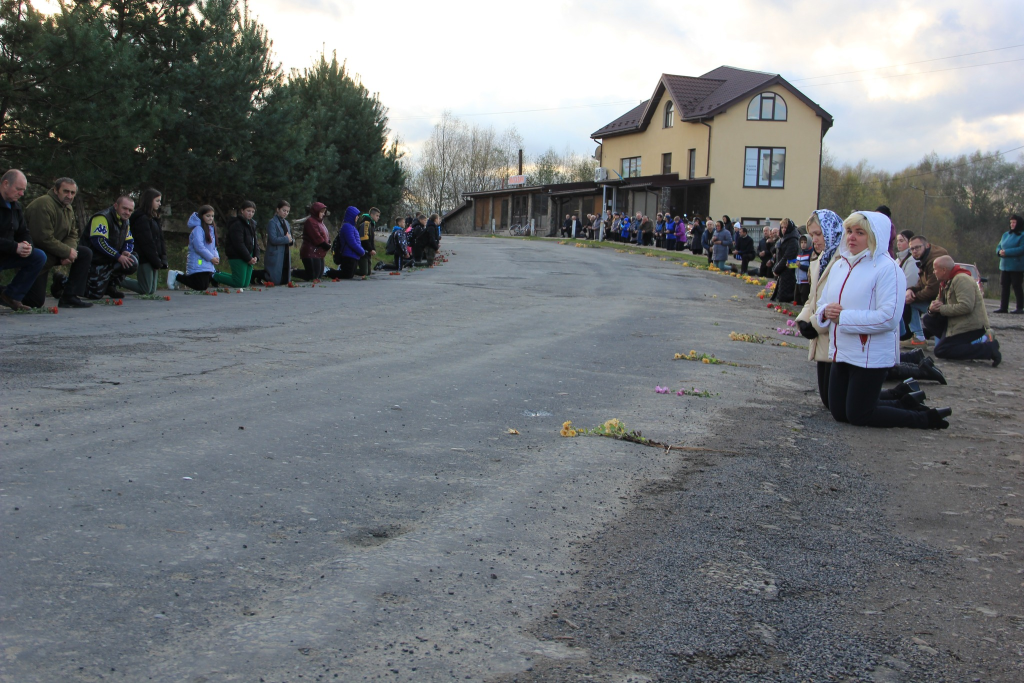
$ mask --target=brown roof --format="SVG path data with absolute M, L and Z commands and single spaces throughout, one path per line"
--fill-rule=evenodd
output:
M 778 84 L 783 85 L 818 114 L 822 119 L 822 134 L 830 128 L 833 122 L 831 115 L 778 75 L 769 73 L 721 66 L 699 77 L 663 74 L 651 98 L 629 112 L 592 134 L 592 138 L 603 138 L 645 130 L 650 123 L 666 91 L 676 106 L 677 116 L 682 120 L 698 120 L 711 117 L 724 111 L 740 100 L 744 99 L 765 88 Z

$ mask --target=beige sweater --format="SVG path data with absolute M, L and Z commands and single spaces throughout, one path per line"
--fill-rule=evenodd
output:
M 808 298 L 804 306 L 796 318 L 797 322 L 802 321 L 809 322 L 818 333 L 819 337 L 809 340 L 809 348 L 808 361 L 813 362 L 831 362 L 829 355 L 829 340 L 830 328 L 822 328 L 817 325 L 815 313 L 817 302 L 828 276 L 828 268 L 822 278 L 820 272 L 820 254 L 815 254 L 812 258 L 811 264 L 809 269 L 810 287 Z

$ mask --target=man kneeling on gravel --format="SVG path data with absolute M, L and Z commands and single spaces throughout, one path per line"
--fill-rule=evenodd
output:
M 992 335 L 982 293 L 969 270 L 955 264 L 952 257 L 945 255 L 935 259 L 933 269 L 940 286 L 938 298 L 929 305 L 929 314 L 940 316 L 945 325 L 945 331 L 935 346 L 934 353 L 937 358 L 957 360 L 993 360 L 992 367 L 998 366 L 1002 360 L 998 342 Z

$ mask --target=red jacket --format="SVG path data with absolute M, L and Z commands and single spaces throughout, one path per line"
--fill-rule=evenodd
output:
M 321 259 L 325 257 L 329 249 L 330 238 L 327 230 L 316 216 L 327 207 L 317 201 L 310 208 L 310 215 L 303 224 L 303 239 L 300 251 L 300 257 Z

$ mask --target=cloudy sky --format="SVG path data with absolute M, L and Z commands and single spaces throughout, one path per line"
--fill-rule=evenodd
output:
M 502 129 L 514 125 L 525 138 L 528 155 L 551 147 L 593 153 L 589 134 L 650 95 L 662 72 L 697 76 L 723 64 L 781 74 L 836 117 L 825 143 L 840 161 L 867 161 L 895 171 L 931 152 L 948 155 L 978 150 L 1006 150 L 1024 144 L 1024 1 L 904 0 L 795 0 L 719 0 L 710 3 L 685 0 L 521 0 L 505 3 L 453 0 L 250 0 L 250 9 L 267 26 L 279 59 L 287 69 L 307 67 L 322 48 L 336 53 L 390 109 L 391 127 L 413 154 L 445 108 L 467 121 Z

